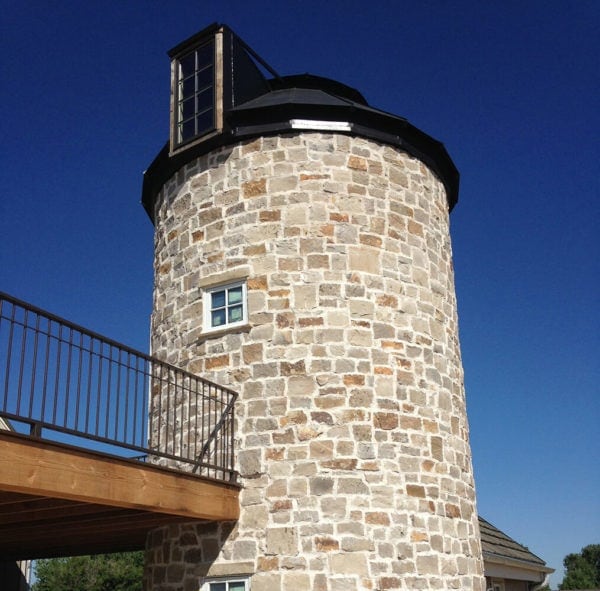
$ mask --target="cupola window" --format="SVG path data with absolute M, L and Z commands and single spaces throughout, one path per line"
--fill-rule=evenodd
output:
M 261 58 L 227 27 L 216 24 L 210 26 L 172 49 L 169 53 L 171 60 L 171 124 L 170 155 L 174 154 L 227 131 L 227 113 L 234 107 L 268 92 L 270 88 L 265 74 L 278 75 Z
M 178 59 L 176 65 L 176 111 L 175 132 L 177 144 L 182 144 L 211 131 L 215 129 L 214 60 L 214 41 L 211 40 Z

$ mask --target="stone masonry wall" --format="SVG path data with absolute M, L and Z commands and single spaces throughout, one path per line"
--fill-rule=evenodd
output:
M 156 209 L 155 284 L 152 342 L 153 355 L 240 392 L 236 413 L 237 467 L 241 475 L 241 516 L 238 523 L 180 525 L 155 531 L 148 539 L 147 589 L 196 591 L 204 575 L 252 574 L 252 591 L 347 591 L 401 589 L 484 589 L 459 344 L 446 195 L 442 183 L 423 163 L 392 147 L 340 134 L 305 133 L 258 139 L 220 149 L 186 166 L 165 185 Z M 202 326 L 202 288 L 227 280 L 247 277 L 249 324 L 240 329 L 205 335 Z

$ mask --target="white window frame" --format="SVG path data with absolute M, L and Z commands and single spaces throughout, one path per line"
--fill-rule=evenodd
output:
M 211 584 L 220 583 L 226 583 L 226 591 L 230 591 L 229 586 L 230 583 L 243 583 L 244 585 L 243 591 L 250 591 L 250 581 L 249 577 L 245 576 L 233 576 L 231 577 L 218 577 L 207 579 L 204 581 L 200 588 L 200 591 L 213 591 L 211 588 Z
M 247 286 L 246 279 L 238 281 L 206 287 L 203 293 L 203 333 L 220 331 L 248 324 L 248 309 Z M 228 310 L 234 306 L 229 304 L 227 296 L 230 290 L 238 287 L 242 287 L 242 297 L 241 301 L 242 311 L 242 318 L 238 321 L 228 321 Z M 225 323 L 213 326 L 212 322 L 213 312 L 218 309 L 225 310 Z M 224 290 L 225 293 L 225 304 L 222 308 L 213 306 L 213 295 Z

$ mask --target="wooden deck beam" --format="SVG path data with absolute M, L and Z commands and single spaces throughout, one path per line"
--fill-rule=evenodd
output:
M 239 487 L 144 463 L 107 456 L 97 452 L 85 451 L 12 433 L 0 432 L 0 557 L 33 558 L 143 547 L 146 533 L 155 527 L 183 521 L 234 521 L 239 517 Z
M 18 437 L 13 434 L 0 433 L 0 490 L 126 508 L 183 516 L 191 519 L 234 520 L 239 517 L 238 487 L 142 463 L 119 459 L 92 452 L 77 450 L 44 441 Z

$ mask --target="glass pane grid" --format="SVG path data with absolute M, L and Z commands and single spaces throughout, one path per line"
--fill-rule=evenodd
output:
M 210 323 L 211 327 L 215 327 L 243 322 L 244 316 L 243 287 L 240 284 L 232 287 L 210 293 Z
M 177 141 L 181 143 L 208 132 L 214 127 L 214 42 L 210 41 L 190 52 L 179 60 L 177 87 L 178 92 L 177 101 L 177 119 L 176 123 Z

